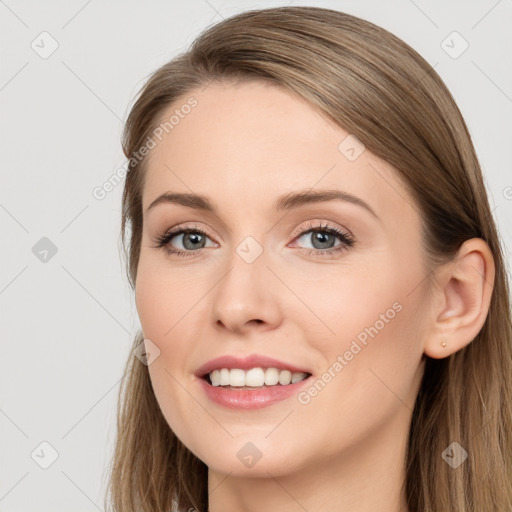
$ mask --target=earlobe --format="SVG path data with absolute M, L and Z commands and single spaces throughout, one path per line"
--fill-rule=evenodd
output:
M 436 277 L 436 309 L 432 316 L 433 320 L 424 348 L 424 352 L 427 356 L 437 359 L 447 357 L 468 345 L 478 334 L 483 326 L 488 313 L 494 282 L 495 271 L 494 260 L 490 248 L 484 240 L 478 238 L 474 238 L 464 242 L 453 261 L 448 264 Z

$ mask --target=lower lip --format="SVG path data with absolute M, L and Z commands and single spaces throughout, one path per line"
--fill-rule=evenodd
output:
M 203 388 L 208 398 L 214 402 L 225 407 L 235 409 L 243 409 L 250 410 L 263 408 L 286 399 L 294 395 L 309 381 L 309 377 L 297 383 L 286 385 L 278 385 L 252 389 L 234 390 L 218 386 L 213 386 L 204 379 L 199 378 L 200 384 Z

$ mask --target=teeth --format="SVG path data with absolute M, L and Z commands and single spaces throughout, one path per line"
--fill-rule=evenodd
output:
M 279 371 L 275 368 L 267 368 L 265 372 L 265 385 L 269 386 L 277 384 L 279 381 Z
M 259 387 L 264 385 L 265 381 L 265 374 L 263 368 L 253 368 L 245 373 L 245 386 L 252 387 Z
M 245 374 L 244 370 L 238 369 L 231 369 L 229 375 L 230 381 L 230 385 L 233 386 L 238 387 L 245 386 Z
M 304 379 L 307 374 L 303 373 L 292 373 L 291 376 L 291 383 L 293 384 L 299 382 Z
M 228 369 L 224 368 L 214 370 L 209 373 L 210 380 L 213 386 L 250 387 L 272 386 L 277 384 L 284 385 L 294 384 L 303 380 L 307 377 L 307 373 L 299 372 L 292 373 L 288 370 L 280 370 L 276 368 L 270 368 L 264 369 L 260 367 L 256 367 L 246 371 L 239 369 Z
M 287 370 L 284 370 L 280 372 L 279 377 L 279 383 L 282 385 L 287 385 L 291 383 L 292 372 L 291 374 L 291 372 Z
M 230 372 L 229 370 L 224 368 L 220 370 L 220 378 L 219 385 L 224 386 L 229 385 L 230 381 Z

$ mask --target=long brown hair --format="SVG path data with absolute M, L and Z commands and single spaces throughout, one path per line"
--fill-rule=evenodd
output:
M 153 140 L 165 110 L 197 89 L 215 81 L 263 80 L 287 88 L 361 140 L 369 151 L 396 167 L 421 216 L 425 260 L 431 270 L 451 259 L 464 241 L 476 237 L 484 239 L 492 250 L 496 272 L 489 312 L 481 331 L 469 345 L 444 359 L 427 358 L 424 375 L 413 413 L 407 450 L 405 489 L 409 510 L 420 512 L 492 512 L 512 511 L 512 332 L 509 290 L 500 241 L 490 209 L 481 171 L 468 129 L 448 89 L 430 65 L 408 45 L 384 29 L 345 13 L 314 7 L 281 7 L 243 12 L 204 30 L 188 50 L 154 72 L 139 94 L 127 119 L 122 146 L 130 163 L 122 199 L 122 242 L 128 260 L 127 275 L 133 289 L 136 280 L 142 229 L 142 196 L 145 161 L 139 149 Z M 175 506 L 205 512 L 208 506 L 207 467 L 177 439 L 162 415 L 154 394 L 147 367 L 130 353 L 119 394 L 117 434 L 106 501 L 117 512 L 168 512 Z M 441 455 L 452 442 L 457 442 L 468 452 L 468 459 L 454 470 Z M 143 338 L 140 332 L 134 339 L 133 351 Z M 128 250 L 126 244 L 128 227 L 130 231 Z

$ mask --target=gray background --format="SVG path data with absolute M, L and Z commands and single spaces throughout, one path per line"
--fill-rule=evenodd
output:
M 118 247 L 122 183 L 99 201 L 92 193 L 125 163 L 119 143 L 124 121 L 135 94 L 150 72 L 184 50 L 204 27 L 243 10 L 291 4 L 327 7 L 352 13 L 390 30 L 422 54 L 447 83 L 467 122 L 482 165 L 492 207 L 510 264 L 512 196 L 511 149 L 512 131 L 511 0 L 453 1 L 352 1 L 268 2 L 193 0 L 185 2 L 72 0 L 39 2 L 0 0 L 0 39 L 1 162 L 0 217 L 2 236 L 0 295 L 2 347 L 0 362 L 0 461 L 0 511 L 102 511 L 106 480 L 106 466 L 111 454 L 115 432 L 115 405 L 122 370 L 134 334 L 140 326 Z M 470 47 L 458 56 L 466 40 Z

